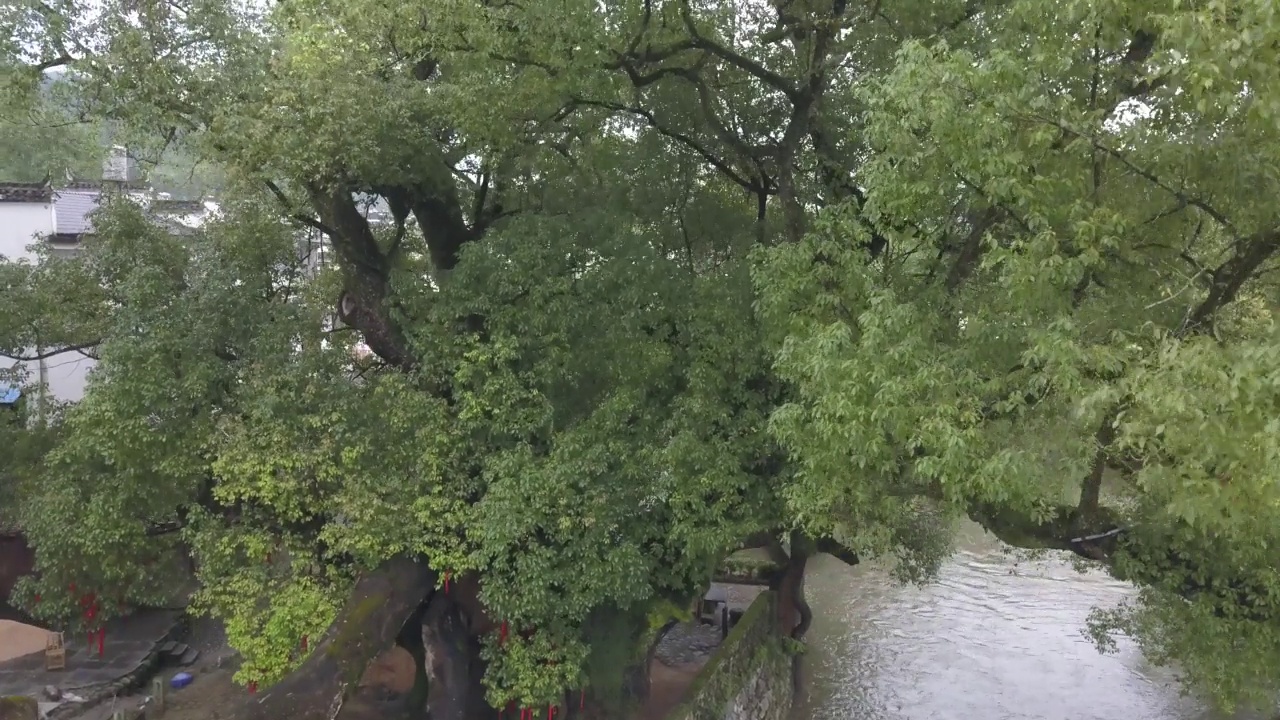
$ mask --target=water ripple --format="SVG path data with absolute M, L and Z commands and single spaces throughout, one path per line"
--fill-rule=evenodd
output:
M 1060 557 L 1034 561 L 1019 560 L 986 537 L 970 541 L 944 568 L 938 581 L 922 588 L 897 586 L 875 567 L 850 568 L 824 557 L 811 562 L 805 590 L 816 614 L 805 659 L 809 694 L 798 703 L 795 720 L 1222 720 L 1195 701 L 1181 696 L 1169 673 L 1150 667 L 1133 647 L 1122 644 L 1117 654 L 1101 656 L 1081 632 L 1090 609 L 1097 606 L 1110 606 L 1130 595 L 1130 588 L 1100 573 L 1079 574 Z

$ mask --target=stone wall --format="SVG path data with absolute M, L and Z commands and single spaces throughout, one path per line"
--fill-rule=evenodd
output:
M 687 699 L 669 715 L 667 720 L 786 720 L 790 714 L 793 698 L 792 654 L 787 651 L 785 641 L 777 634 L 774 619 L 775 593 L 764 592 L 759 595 L 703 669 L 690 689 Z

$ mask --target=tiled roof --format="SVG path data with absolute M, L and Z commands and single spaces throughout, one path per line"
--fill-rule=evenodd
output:
M 54 191 L 55 233 L 61 235 L 76 235 L 93 232 L 89 215 L 97 208 L 101 189 L 63 189 Z
M 137 181 L 126 182 L 110 180 L 104 180 L 102 181 L 72 181 L 58 186 L 62 189 L 79 190 L 101 190 L 105 188 L 132 190 L 143 190 L 147 188 L 147 184 Z
M 48 203 L 52 198 L 52 189 L 47 183 L 22 183 L 2 182 L 0 186 L 0 202 L 17 202 L 28 203 L 41 202 Z
M 20 183 L 0 182 L 0 202 L 53 204 L 54 227 L 50 239 L 55 244 L 72 244 L 78 242 L 81 236 L 94 233 L 90 215 L 97 209 L 103 191 L 130 190 L 138 185 L 111 181 L 97 182 L 76 181 L 54 188 L 46 183 Z M 210 211 L 210 206 L 201 200 L 189 201 L 185 200 L 153 199 L 149 202 L 133 193 L 129 193 L 143 202 L 153 219 L 177 235 L 188 235 L 194 232 L 193 219 L 198 225 L 199 217 Z

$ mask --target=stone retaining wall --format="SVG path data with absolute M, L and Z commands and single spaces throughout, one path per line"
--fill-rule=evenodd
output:
M 690 689 L 687 699 L 668 716 L 667 720 L 787 720 L 793 700 L 792 656 L 782 638 L 776 632 L 774 605 L 777 599 L 773 592 L 764 592 L 759 595 L 703 669 Z

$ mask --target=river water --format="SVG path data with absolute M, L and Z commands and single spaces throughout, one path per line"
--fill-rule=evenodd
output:
M 1230 719 L 1181 694 L 1170 671 L 1149 665 L 1133 646 L 1121 642 L 1116 654 L 1102 655 L 1082 632 L 1091 607 L 1113 605 L 1130 594 L 1131 589 L 1099 572 L 1080 574 L 1063 555 L 1027 561 L 974 526 L 965 526 L 957 540 L 957 551 L 936 582 L 922 588 L 897 585 L 875 566 L 848 567 L 826 555 L 813 559 L 806 577 L 806 595 L 815 615 L 804 663 L 807 697 L 799 698 L 794 720 L 1255 720 L 1261 717 L 1242 713 Z

